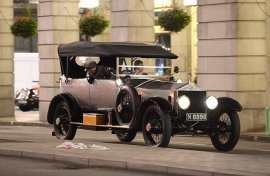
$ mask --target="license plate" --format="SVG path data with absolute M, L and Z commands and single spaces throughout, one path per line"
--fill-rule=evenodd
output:
M 186 116 L 186 120 L 189 121 L 207 121 L 207 113 L 187 113 Z
M 18 103 L 21 104 L 27 104 L 27 101 L 25 100 L 18 100 Z

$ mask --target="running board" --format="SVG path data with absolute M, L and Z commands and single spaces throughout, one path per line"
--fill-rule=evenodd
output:
M 129 126 L 125 126 L 113 125 L 99 125 L 89 124 L 85 124 L 77 122 L 71 122 L 71 124 L 84 127 L 94 127 L 98 128 L 111 129 L 129 129 Z

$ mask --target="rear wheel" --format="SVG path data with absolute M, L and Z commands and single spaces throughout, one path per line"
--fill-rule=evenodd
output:
M 169 114 L 162 111 L 159 106 L 155 105 L 150 105 L 146 110 L 143 116 L 142 125 L 142 131 L 145 142 L 149 145 L 157 147 L 166 147 L 169 143 L 171 137 L 172 131 L 172 126 L 171 121 L 169 117 Z
M 212 143 L 217 150 L 222 151 L 229 151 L 233 149 L 236 145 L 238 141 L 240 134 L 240 123 L 239 118 L 237 112 L 233 111 L 228 111 L 221 110 L 221 111 L 217 113 L 212 122 L 212 128 L 214 129 L 214 133 L 211 135 L 211 139 Z
M 122 142 L 130 142 L 136 137 L 137 131 L 133 130 L 120 129 L 122 130 L 117 130 L 115 131 L 116 133 L 117 138 Z
M 77 127 L 76 125 L 72 125 L 71 122 L 71 114 L 70 109 L 67 102 L 63 100 L 59 102 L 55 110 L 53 120 L 54 130 L 55 134 L 58 139 L 68 140 L 72 140 L 74 137 L 76 133 Z

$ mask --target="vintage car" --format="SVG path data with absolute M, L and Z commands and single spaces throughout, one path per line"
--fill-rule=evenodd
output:
M 60 58 L 61 76 L 59 80 L 60 86 L 60 93 L 53 98 L 50 103 L 47 116 L 48 123 L 53 124 L 54 129 L 52 134 L 59 139 L 72 140 L 76 134 L 77 126 L 83 129 L 98 130 L 112 130 L 112 134 L 116 134 L 117 138 L 123 142 L 131 142 L 135 137 L 138 131 L 142 132 L 144 140 L 149 146 L 166 147 L 169 143 L 171 137 L 177 134 L 186 135 L 209 135 L 215 148 L 220 151 L 230 151 L 235 147 L 238 141 L 240 133 L 240 124 L 237 112 L 241 111 L 242 107 L 236 100 L 226 97 L 215 98 L 214 96 L 209 96 L 206 91 L 199 88 L 196 84 L 191 82 L 183 83 L 174 79 L 172 75 L 172 69 L 176 73 L 180 70 L 176 67 L 171 69 L 171 60 L 179 57 L 159 46 L 135 43 L 104 43 L 83 41 L 59 45 L 58 52 Z M 86 74 L 86 70 L 83 64 L 89 60 L 95 60 L 98 66 L 106 67 L 112 77 L 104 79 L 98 79 L 93 75 L 90 82 Z M 145 74 L 135 74 L 136 67 L 143 67 Z M 133 65 L 137 59 L 143 61 L 143 65 Z

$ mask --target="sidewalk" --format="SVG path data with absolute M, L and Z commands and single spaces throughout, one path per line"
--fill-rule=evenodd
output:
M 47 127 L 51 127 L 51 125 L 45 122 L 41 122 L 39 118 L 39 111 L 33 111 L 23 112 L 16 108 L 15 109 L 15 117 L 0 117 L 0 125 L 7 125 L 24 126 L 34 126 Z

